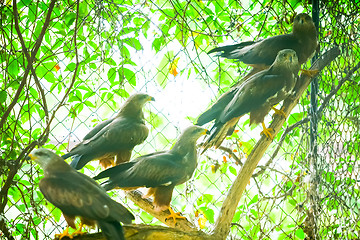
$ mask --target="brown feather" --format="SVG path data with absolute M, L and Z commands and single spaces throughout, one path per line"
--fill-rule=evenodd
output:
M 135 146 L 143 143 L 149 134 L 149 131 L 145 123 L 144 115 L 142 109 L 146 102 L 154 100 L 153 98 L 146 94 L 135 94 L 128 98 L 115 118 L 105 121 L 99 124 L 85 136 L 84 140 L 76 146 L 68 153 L 62 156 L 65 159 L 73 155 L 73 160 L 70 165 L 76 169 L 80 169 L 90 161 L 95 159 L 99 159 L 102 166 L 106 168 L 113 165 L 115 155 L 117 155 L 117 164 L 121 162 L 126 162 L 130 160 L 132 150 Z
M 93 226 L 95 222 L 104 227 L 104 224 L 109 224 L 106 226 L 112 226 L 115 228 L 110 228 L 102 229 L 107 239 L 116 239 L 123 238 L 121 231 L 112 231 L 120 226 L 119 222 L 130 223 L 135 218 L 125 207 L 111 199 L 106 193 L 103 188 L 92 179 L 70 167 L 63 159 L 47 149 L 36 149 L 28 156 L 33 159 L 44 169 L 44 176 L 39 183 L 40 190 L 46 199 L 61 210 L 69 226 L 76 228 L 75 223 L 75 218 L 79 216 L 83 224 Z
M 141 156 L 129 162 L 121 164 L 106 170 L 98 174 L 94 179 L 110 178 L 103 184 L 104 189 L 109 190 L 118 187 L 124 189 L 130 189 L 142 187 L 148 188 L 148 193 L 145 197 L 154 196 L 154 204 L 157 209 L 161 209 L 168 208 L 170 203 L 173 189 L 176 185 L 182 184 L 190 179 L 197 165 L 197 155 L 196 140 L 209 131 L 199 126 L 190 126 L 183 132 L 174 145 L 171 150 L 156 152 Z
M 165 187 L 160 187 L 154 188 L 153 197 L 154 195 L 154 205 L 158 211 L 162 211 L 168 209 L 170 206 L 170 204 L 174 187 L 175 186 L 163 186 Z
M 214 104 L 215 108 L 211 108 L 205 112 L 206 116 L 211 116 L 211 118 L 204 118 L 202 114 L 198 119 L 206 119 L 201 121 L 202 125 L 207 120 L 215 119 L 215 123 L 211 129 L 211 134 L 204 144 L 204 152 L 211 146 L 219 147 L 227 135 L 231 134 L 240 117 L 246 113 L 250 113 L 250 124 L 257 124 L 263 121 L 265 116 L 268 114 L 272 106 L 283 100 L 291 94 L 295 85 L 297 79 L 297 75 L 300 68 L 295 51 L 288 49 L 284 49 L 279 52 L 276 59 L 269 69 L 264 70 L 255 74 L 241 84 L 234 87 L 227 93 L 223 94 L 224 97 Z

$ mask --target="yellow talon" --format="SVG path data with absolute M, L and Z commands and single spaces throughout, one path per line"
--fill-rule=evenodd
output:
M 261 134 L 265 134 L 264 135 L 272 140 L 273 140 L 274 137 L 272 135 L 270 131 L 272 131 L 274 130 L 270 128 L 266 128 L 265 124 L 263 123 L 265 122 L 262 122 L 263 132 L 262 130 Z
M 311 78 L 315 76 L 315 75 L 320 71 L 316 69 L 314 70 L 309 70 L 301 69 L 301 72 L 306 75 L 310 77 Z
M 286 120 L 287 117 L 285 113 L 282 109 L 279 110 L 274 107 L 270 107 L 275 111 L 276 116 L 277 115 L 283 116 Z
M 84 224 L 80 223 L 79 229 L 78 229 L 70 235 L 73 236 L 86 234 L 86 232 L 82 232 L 82 229 L 83 225 Z
M 67 237 L 71 239 L 73 239 L 73 237 L 70 233 L 69 235 L 69 226 L 67 226 L 63 233 L 59 234 L 55 234 L 55 238 L 58 238 L 60 240 L 65 237 Z
M 173 219 L 174 223 L 175 225 L 176 223 L 176 219 L 186 219 L 186 217 L 180 215 L 180 212 L 176 213 L 173 211 L 171 207 L 169 207 L 170 215 L 165 218 L 165 221 L 171 218 Z

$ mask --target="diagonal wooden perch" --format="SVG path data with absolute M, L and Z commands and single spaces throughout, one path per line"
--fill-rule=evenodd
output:
M 164 211 L 160 212 L 155 211 L 152 202 L 148 199 L 143 199 L 139 191 L 132 191 L 126 193 L 127 197 L 128 197 L 141 208 L 165 224 L 170 227 L 175 227 L 181 230 L 186 231 L 196 231 L 197 229 L 191 222 L 186 219 L 181 219 L 177 220 L 176 225 L 174 223 L 172 219 L 167 221 L 164 219 L 170 214 L 169 210 Z
M 232 185 L 225 200 L 224 201 L 215 225 L 212 235 L 217 239 L 225 239 L 230 230 L 231 223 L 235 213 L 237 206 L 248 183 L 254 171 L 266 150 L 268 148 L 272 141 L 263 135 L 255 146 L 242 167 L 236 179 Z M 287 117 L 297 104 L 304 91 L 306 90 L 311 81 L 311 77 L 302 74 L 299 79 L 298 83 L 295 88 L 295 94 L 284 101 L 283 109 Z M 312 70 L 317 69 L 320 71 L 340 54 L 340 51 L 338 47 L 334 47 L 325 53 L 313 63 L 310 69 Z M 277 115 L 276 115 L 271 123 L 270 128 L 274 129 L 274 135 L 278 135 L 277 134 L 283 125 L 286 119 Z

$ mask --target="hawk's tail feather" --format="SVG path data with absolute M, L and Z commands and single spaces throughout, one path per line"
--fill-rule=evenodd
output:
M 214 131 L 203 145 L 204 150 L 203 150 L 201 154 L 202 154 L 209 148 L 213 146 L 216 148 L 220 147 L 220 146 L 226 137 L 232 134 L 235 128 L 238 121 L 239 121 L 240 117 L 235 117 L 229 121 L 224 124 L 220 125 L 221 124 L 216 124 L 211 128 L 210 132 Z
M 134 162 L 126 162 L 128 163 L 123 163 L 113 167 L 107 169 L 99 173 L 97 176 L 93 177 L 94 180 L 98 180 L 100 179 L 109 177 L 110 178 L 120 174 L 125 171 L 127 170 L 134 165 Z
M 84 167 L 90 160 L 86 159 L 87 158 L 83 155 L 73 155 L 72 160 L 72 162 L 70 164 L 71 167 L 77 170 L 78 170 Z
M 66 159 L 72 156 L 74 154 L 71 152 L 69 152 L 61 156 L 63 159 Z
M 248 42 L 243 42 L 236 44 L 224 46 L 215 48 L 209 51 L 207 54 L 210 54 L 216 52 L 221 52 L 223 53 L 219 53 L 219 56 L 225 57 L 232 51 L 236 49 L 240 49 L 247 46 L 254 44 L 254 41 L 246 41 Z
M 102 221 L 98 221 L 98 224 L 103 234 L 107 240 L 125 240 L 123 229 L 120 223 L 116 221 L 110 222 Z
M 216 146 L 216 148 L 219 147 L 215 145 L 220 145 L 225 138 L 226 136 L 226 123 L 225 125 L 223 124 L 219 126 L 216 125 L 216 124 L 211 128 L 210 132 L 212 132 L 208 139 L 206 141 L 203 145 L 204 150 L 200 153 L 202 154 L 209 148 L 213 146 Z

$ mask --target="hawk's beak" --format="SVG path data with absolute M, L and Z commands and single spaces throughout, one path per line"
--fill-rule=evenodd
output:
M 210 131 L 206 129 L 204 129 L 201 133 L 201 135 L 205 135 L 210 134 Z
M 155 101 L 155 98 L 150 96 L 149 95 L 148 101 Z
M 28 154 L 25 158 L 25 160 L 30 160 L 34 159 L 34 156 L 32 154 Z
M 293 59 L 292 56 L 289 56 L 289 61 L 291 64 Z

